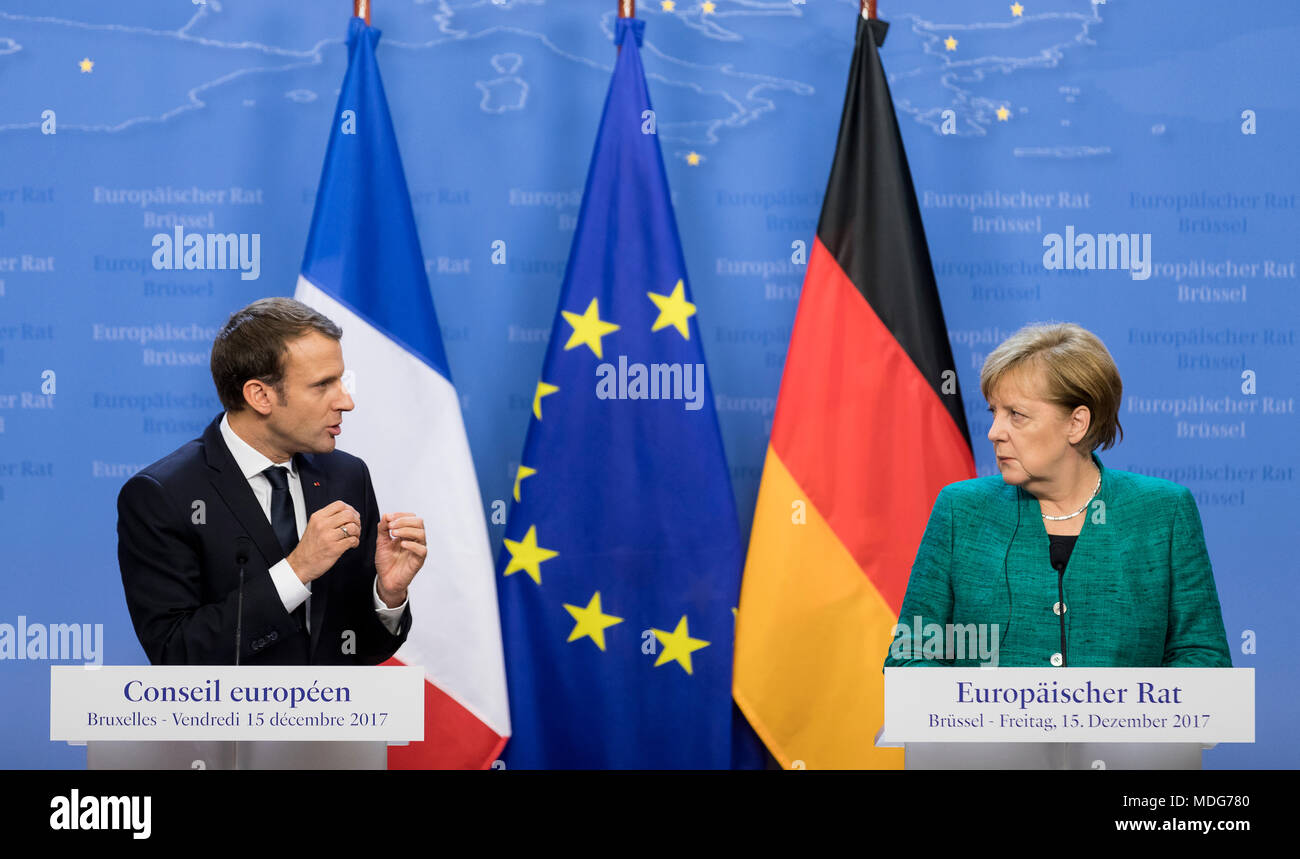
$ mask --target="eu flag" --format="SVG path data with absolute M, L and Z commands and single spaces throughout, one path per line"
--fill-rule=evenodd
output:
M 510 768 L 727 768 L 731 763 L 733 633 L 743 555 L 732 491 L 704 360 L 700 332 L 677 230 L 639 49 L 644 22 L 619 18 L 615 40 L 621 47 L 605 103 L 556 315 L 539 383 L 497 570 L 513 734 L 503 757 Z

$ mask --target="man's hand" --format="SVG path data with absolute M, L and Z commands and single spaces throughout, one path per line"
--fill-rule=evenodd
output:
M 377 589 L 379 597 L 389 608 L 396 608 L 406 600 L 408 586 L 425 561 L 427 550 L 423 520 L 410 513 L 389 513 L 382 516 L 378 529 L 375 558 L 376 571 L 378 576 Z
M 345 502 L 337 500 L 311 514 L 299 543 L 287 558 L 292 569 L 299 579 L 305 584 L 318 578 L 330 569 L 344 552 L 359 545 L 360 541 L 361 525 L 358 512 Z

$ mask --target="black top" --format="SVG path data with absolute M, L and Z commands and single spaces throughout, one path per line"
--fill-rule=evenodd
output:
M 1063 574 L 1077 539 L 1077 535 L 1061 535 L 1049 534 L 1050 544 L 1050 559 L 1052 567 Z

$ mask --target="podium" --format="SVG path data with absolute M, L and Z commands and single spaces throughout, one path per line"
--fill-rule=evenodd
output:
M 241 770 L 386 769 L 388 745 L 424 740 L 424 669 L 410 666 L 52 666 L 51 671 L 50 740 L 86 746 L 89 770 L 158 769 L 204 769 Z
M 387 742 L 377 741 L 132 741 L 99 740 L 86 742 L 88 770 L 178 769 L 251 770 L 382 770 L 387 768 Z
M 1198 770 L 1202 768 L 1202 751 L 1214 745 L 1179 743 L 1046 743 L 1042 742 L 992 743 L 982 742 L 944 743 L 904 743 L 904 769 L 915 770 L 949 769 L 1068 770 L 1093 769 L 1140 769 Z
M 904 747 L 904 769 L 1201 769 L 1203 751 L 1221 742 L 1254 742 L 1254 669 L 1210 668 L 953 668 L 929 665 L 885 668 L 885 723 L 876 738 L 876 746 Z

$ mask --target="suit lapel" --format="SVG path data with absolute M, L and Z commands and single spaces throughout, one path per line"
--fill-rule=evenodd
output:
M 1005 590 L 1006 584 L 1006 571 L 1005 556 L 996 555 L 996 548 L 1010 546 L 1017 532 L 1018 525 L 1013 509 L 1008 517 L 1009 505 L 1002 500 L 1009 494 L 1019 503 L 1017 487 L 1007 485 L 999 488 L 1003 496 L 995 503 L 989 504 L 981 511 L 982 515 L 971 523 L 970 546 L 989 547 L 995 550 L 979 553 L 982 577 L 989 577 L 994 587 Z
M 285 557 L 283 549 L 267 517 L 261 508 L 251 488 L 226 445 L 219 428 L 221 415 L 204 431 L 203 438 L 205 458 L 210 469 L 209 479 L 212 485 L 258 548 L 266 563 L 268 568 Z
M 328 484 L 325 474 L 311 456 L 303 454 L 295 454 L 295 460 L 303 494 L 307 518 L 333 500 L 329 495 L 332 491 Z M 314 663 L 314 655 L 319 646 L 327 602 L 331 591 L 333 578 L 329 573 L 313 582 L 310 609 L 311 648 Z
M 971 523 L 971 540 L 968 545 L 980 548 L 970 554 L 970 562 L 978 564 L 980 583 L 987 586 L 985 592 L 988 602 L 985 610 L 991 613 L 992 621 L 1003 634 L 1010 626 L 1010 585 L 1017 563 L 1012 554 L 1015 550 L 1018 536 L 1018 525 L 1014 510 L 1007 514 L 1009 505 L 1003 500 L 1009 494 L 1013 503 L 1018 505 L 1017 488 L 1007 484 L 999 488 L 1003 494 L 998 502 L 987 505 L 978 519 Z
M 1022 576 L 1026 575 L 1035 576 L 1056 573 L 1050 564 L 1049 539 L 1043 524 L 1041 506 L 1035 497 L 1028 491 L 1015 487 L 1019 513 L 1019 524 L 1008 558 L 1009 569 Z
M 1065 614 L 1067 641 L 1074 633 L 1074 622 L 1083 606 L 1095 605 L 1094 577 L 1098 571 L 1109 571 L 1114 563 L 1112 545 L 1113 528 L 1103 524 L 1113 499 L 1112 485 L 1096 452 L 1090 456 L 1101 472 L 1101 483 L 1097 496 L 1080 515 L 1085 517 L 1080 533 L 1072 550 L 1061 583 L 1066 605 L 1074 608 Z M 1050 540 L 1042 516 L 1041 505 L 1030 493 L 1017 489 L 1021 507 L 1021 528 L 1008 559 L 1011 570 L 1018 570 L 1035 582 L 1050 581 L 1049 591 L 1054 593 L 1056 589 L 1055 569 L 1050 565 Z M 1094 505 L 1096 500 L 1102 500 L 1100 523 L 1092 520 L 1099 510 Z M 1049 602 L 1056 602 L 1056 596 L 1050 596 Z
M 1101 473 L 1101 484 L 1096 497 L 1090 501 L 1083 515 L 1084 522 L 1067 566 L 1064 582 L 1067 589 L 1067 606 L 1072 600 L 1081 606 L 1095 604 L 1095 578 L 1098 573 L 1112 574 L 1117 571 L 1120 560 L 1114 556 L 1113 539 L 1115 530 L 1108 517 L 1113 515 L 1113 480 L 1107 478 L 1106 471 L 1095 451 L 1091 457 Z M 1067 628 L 1075 616 L 1067 612 Z

